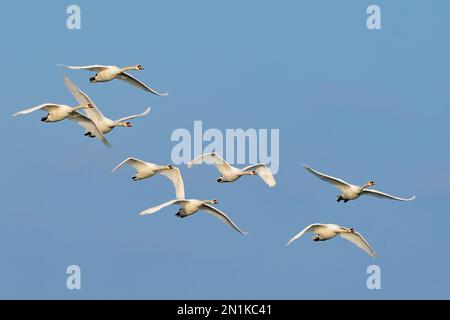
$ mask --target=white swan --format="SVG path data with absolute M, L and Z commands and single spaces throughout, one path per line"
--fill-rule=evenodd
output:
M 373 257 L 377 256 L 376 252 L 362 236 L 361 234 L 357 232 L 352 228 L 347 228 L 334 224 L 324 224 L 316 223 L 308 226 L 300 232 L 293 237 L 287 244 L 288 245 L 294 241 L 300 238 L 304 233 L 308 232 L 312 232 L 316 234 L 313 238 L 313 241 L 324 241 L 329 240 L 339 235 L 343 238 L 351 242 L 366 252 Z
M 178 205 L 181 207 L 175 216 L 182 218 L 189 216 L 199 211 L 204 211 L 212 215 L 231 227 L 238 232 L 242 234 L 246 234 L 246 232 L 241 231 L 226 214 L 211 205 L 218 204 L 217 200 L 208 200 L 186 199 L 176 199 L 167 202 L 155 207 L 148 209 L 138 214 L 142 216 L 145 215 L 149 215 L 155 213 L 168 206 L 173 205 Z
M 66 77 L 64 77 L 64 81 L 66 85 L 70 91 L 77 101 L 81 104 L 90 104 L 93 108 L 84 109 L 88 117 L 93 120 L 101 132 L 104 134 L 108 133 L 116 127 L 120 126 L 125 127 L 132 127 L 131 123 L 127 120 L 131 120 L 135 118 L 145 116 L 150 112 L 151 108 L 147 108 L 143 113 L 129 116 L 115 120 L 115 121 L 105 117 L 98 108 L 87 95 L 83 92 L 71 81 Z M 97 135 L 96 134 L 88 130 L 85 132 L 85 136 L 94 137 Z
M 82 69 L 97 72 L 95 76 L 90 78 L 90 83 L 105 82 L 110 81 L 117 78 L 118 79 L 126 82 L 134 86 L 149 92 L 158 96 L 167 96 L 169 93 L 159 93 L 145 84 L 135 78 L 125 71 L 132 70 L 143 70 L 144 68 L 140 65 L 126 67 L 120 68 L 116 66 L 91 65 L 87 66 L 72 66 L 58 65 L 58 66 L 76 70 Z
M 71 107 L 63 104 L 45 103 L 13 114 L 13 118 L 18 115 L 23 115 L 31 113 L 38 110 L 46 111 L 47 115 L 41 119 L 41 121 L 50 123 L 51 122 L 58 122 L 67 119 L 76 122 L 86 130 L 93 133 L 98 139 L 108 147 L 112 146 L 111 145 L 99 129 L 95 123 L 91 119 L 77 111 L 81 109 L 88 109 L 94 107 L 89 103 L 83 104 L 79 106 L 75 107 Z
M 147 162 L 134 158 L 129 157 L 118 165 L 113 169 L 111 173 L 113 173 L 118 169 L 124 165 L 127 164 L 131 166 L 136 169 L 136 175 L 132 177 L 132 181 L 137 181 L 145 179 L 152 177 L 158 173 L 168 178 L 172 183 L 175 189 L 177 199 L 185 199 L 184 184 L 179 169 L 170 165 L 162 166 Z
M 313 174 L 322 180 L 331 183 L 343 192 L 338 196 L 337 200 L 338 202 L 343 201 L 345 203 L 351 200 L 354 200 L 358 198 L 362 195 L 367 195 L 382 198 L 400 201 L 410 201 L 415 199 L 415 195 L 409 198 L 401 198 L 397 197 L 375 190 L 366 188 L 376 185 L 373 181 L 369 181 L 369 182 L 362 186 L 358 186 L 350 184 L 340 179 L 330 176 L 326 175 L 315 170 L 307 166 L 304 166 L 306 170 Z
M 188 163 L 188 168 L 192 168 L 193 165 L 200 164 L 206 161 L 212 162 L 221 174 L 221 175 L 216 182 L 222 183 L 229 182 L 233 182 L 237 180 L 243 176 L 250 175 L 259 175 L 261 178 L 268 186 L 273 187 L 277 184 L 269 168 L 264 164 L 260 164 L 252 165 L 242 169 L 239 169 L 232 166 L 221 157 L 217 154 L 213 152 L 214 153 L 204 154 L 197 157 Z

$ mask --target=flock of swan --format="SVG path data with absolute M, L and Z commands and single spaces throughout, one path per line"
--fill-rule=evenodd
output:
M 79 104 L 73 107 L 63 104 L 45 103 L 16 113 L 12 116 L 25 115 L 39 110 L 47 113 L 40 121 L 48 123 L 70 120 L 83 127 L 85 136 L 98 139 L 108 147 L 112 147 L 105 135 L 117 127 L 132 127 L 130 120 L 145 116 L 150 112 L 152 108 L 147 108 L 144 112 L 114 120 L 105 117 L 95 103 L 68 78 L 64 75 L 63 79 L 66 86 Z M 147 179 L 159 174 L 170 180 L 174 188 L 176 198 L 143 211 L 138 215 L 150 215 L 172 205 L 181 207 L 175 216 L 183 219 L 200 211 L 207 213 L 217 218 L 241 234 L 246 234 L 232 221 L 228 215 L 217 208 L 218 201 L 214 199 L 208 200 L 186 199 L 184 185 L 180 169 L 170 164 L 166 165 L 160 165 L 129 157 L 114 168 L 111 173 L 126 165 L 133 167 L 137 171 L 131 180 L 136 181 Z M 276 181 L 269 167 L 263 163 L 251 165 L 241 169 L 232 166 L 218 154 L 214 152 L 197 156 L 187 164 L 188 169 L 204 163 L 214 165 L 221 175 L 217 178 L 217 183 L 232 183 L 245 176 L 258 176 L 270 187 L 276 187 Z M 353 229 L 333 224 L 314 223 L 305 228 L 288 241 L 287 246 L 308 232 L 314 233 L 313 241 L 324 241 L 332 239 L 338 235 L 356 245 L 373 257 L 377 255 L 375 251 L 362 235 Z M 87 66 L 71 66 L 57 65 L 74 70 L 89 70 L 97 73 L 89 79 L 91 83 L 105 82 L 118 79 L 158 96 L 167 96 L 169 93 L 160 93 L 133 77 L 126 71 L 135 70 L 143 70 L 142 65 L 120 68 L 116 66 L 91 65 Z M 330 176 L 306 166 L 306 170 L 320 179 L 334 185 L 341 191 L 336 201 L 345 203 L 349 201 L 358 199 L 361 195 L 365 195 L 399 201 L 410 201 L 416 197 L 402 198 L 369 188 L 376 184 L 371 181 L 362 186 L 352 185 L 341 179 Z

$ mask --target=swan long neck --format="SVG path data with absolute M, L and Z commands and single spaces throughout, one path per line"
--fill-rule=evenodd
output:
M 73 111 L 75 111 L 83 109 L 88 109 L 91 107 L 88 105 L 80 105 L 75 107 L 74 106 Z
M 123 72 L 131 70 L 137 70 L 139 69 L 135 66 L 128 66 L 124 67 L 120 69 L 122 73 Z
M 163 166 L 159 166 L 157 167 L 157 171 L 165 171 L 173 169 L 173 166 L 171 165 L 167 165 Z

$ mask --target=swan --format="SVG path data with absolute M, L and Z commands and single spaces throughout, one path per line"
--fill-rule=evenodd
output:
M 401 198 L 390 195 L 373 189 L 366 189 L 375 185 L 375 181 L 370 181 L 363 186 L 359 186 L 353 185 L 348 183 L 343 180 L 330 176 L 324 174 L 317 171 L 313 169 L 308 166 L 304 166 L 305 169 L 319 178 L 334 185 L 336 187 L 341 190 L 342 193 L 337 197 L 337 202 L 344 201 L 344 203 L 358 198 L 362 195 L 367 195 L 382 198 L 400 201 L 410 201 L 415 199 L 415 195 L 409 198 Z
M 199 211 L 204 211 L 212 215 L 231 227 L 238 232 L 242 234 L 248 234 L 245 232 L 241 231 L 231 219 L 224 213 L 218 209 L 213 206 L 219 202 L 215 199 L 211 200 L 184 199 L 174 199 L 155 207 L 142 211 L 139 215 L 143 216 L 146 215 L 150 215 L 157 212 L 166 207 L 172 205 L 178 205 L 181 207 L 177 213 L 176 216 L 180 218 L 184 218 L 192 215 Z
M 134 158 L 130 157 L 125 160 L 119 164 L 112 170 L 111 174 L 121 167 L 127 164 L 131 166 L 136 169 L 136 175 L 132 177 L 132 181 L 137 181 L 153 177 L 155 175 L 158 173 L 168 178 L 172 183 L 175 189 L 177 198 L 182 200 L 185 196 L 184 185 L 179 169 L 170 165 L 162 166 L 147 162 Z
M 353 228 L 347 228 L 334 224 L 326 224 L 316 223 L 308 226 L 293 237 L 287 244 L 288 246 L 294 241 L 300 238 L 303 234 L 307 232 L 312 232 L 316 235 L 313 237 L 313 241 L 324 241 L 329 240 L 339 235 L 343 238 L 351 242 L 360 248 L 365 251 L 371 256 L 375 258 L 378 255 L 375 251 L 363 237 L 360 233 L 356 232 Z
M 222 175 L 216 181 L 220 183 L 233 182 L 237 180 L 243 176 L 252 175 L 259 175 L 261 178 L 268 186 L 273 187 L 277 184 L 269 168 L 264 164 L 260 164 L 252 165 L 242 169 L 236 168 L 232 166 L 221 157 L 217 154 L 213 152 L 214 153 L 204 154 L 199 156 L 192 160 L 188 164 L 188 168 L 192 168 L 193 165 L 200 164 L 206 161 L 211 161 Z
M 118 79 L 126 82 L 134 86 L 149 92 L 158 96 L 167 96 L 169 93 L 159 93 L 145 84 L 135 78 L 125 71 L 134 70 L 143 70 L 142 65 L 131 66 L 120 68 L 116 66 L 91 65 L 85 66 L 73 66 L 57 65 L 64 68 L 77 70 L 81 69 L 86 70 L 97 72 L 95 76 L 90 78 L 90 83 L 105 82 L 110 81 L 117 78 Z
M 93 133 L 93 135 L 97 136 L 100 141 L 108 147 L 111 147 L 111 145 L 99 129 L 95 123 L 88 117 L 84 115 L 76 110 L 87 109 L 94 107 L 89 103 L 83 104 L 79 106 L 73 107 L 61 104 L 49 103 L 45 103 L 13 114 L 13 117 L 20 115 L 25 115 L 33 112 L 39 110 L 46 111 L 47 115 L 40 120 L 48 123 L 54 122 L 58 122 L 67 119 L 76 122 L 86 130 Z
M 67 87 L 72 94 L 75 98 L 80 104 L 89 104 L 93 107 L 84 110 L 88 117 L 93 120 L 103 135 L 112 131 L 116 127 L 132 127 L 132 124 L 127 120 L 130 120 L 147 115 L 151 111 L 150 107 L 146 109 L 143 113 L 129 116 L 121 118 L 117 120 L 112 120 L 104 116 L 98 108 L 87 95 L 83 92 L 71 81 L 66 77 L 64 77 L 64 81 Z M 85 135 L 92 138 L 96 136 L 94 132 L 86 130 Z

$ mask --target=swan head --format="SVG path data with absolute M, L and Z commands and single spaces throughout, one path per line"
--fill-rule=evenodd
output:
M 136 65 L 135 69 L 136 67 L 136 70 L 144 70 L 144 67 L 143 66 L 139 64 L 140 65 Z
M 352 228 L 346 228 L 342 227 L 341 229 L 343 233 L 353 233 L 356 231 Z
M 217 180 L 218 183 L 222 183 L 223 182 L 222 177 L 219 177 Z
M 130 122 L 126 122 L 125 125 L 125 127 L 132 127 L 132 124 Z
M 257 172 L 253 170 L 252 172 L 251 170 L 251 175 L 257 175 Z
M 210 199 L 210 203 L 215 205 L 218 204 L 218 201 L 215 199 L 211 200 Z
M 168 170 L 170 170 L 174 168 L 173 165 L 167 165 L 166 168 Z
M 375 182 L 373 181 L 369 181 L 367 184 L 368 188 L 369 187 L 375 186 Z

